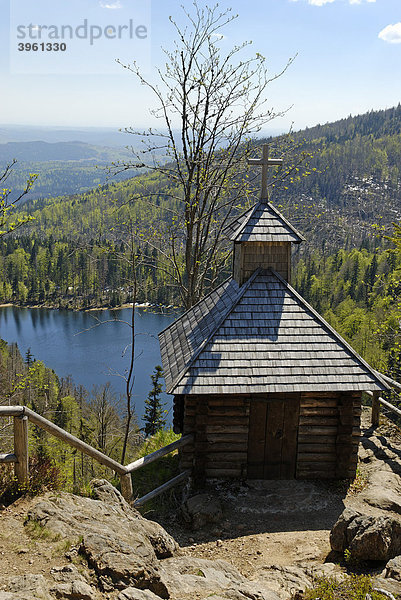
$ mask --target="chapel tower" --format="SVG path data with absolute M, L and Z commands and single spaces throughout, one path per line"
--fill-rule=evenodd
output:
M 262 182 L 260 199 L 258 203 L 235 221 L 226 232 L 234 245 L 233 260 L 233 277 L 240 286 L 247 281 L 254 271 L 258 268 L 266 269 L 270 268 L 277 272 L 284 280 L 289 282 L 291 278 L 291 249 L 293 243 L 298 244 L 305 239 L 283 216 L 268 200 L 267 183 L 267 172 L 268 166 L 282 165 L 282 159 L 270 159 L 268 155 L 268 146 L 264 144 L 262 159 L 250 159 L 249 164 L 262 166 Z

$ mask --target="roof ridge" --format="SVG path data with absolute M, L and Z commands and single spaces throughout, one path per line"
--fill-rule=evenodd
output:
M 306 241 L 306 238 L 294 227 L 278 209 L 269 201 L 267 204 L 272 209 L 276 216 L 283 220 L 286 225 L 303 241 Z
M 228 282 L 232 280 L 232 276 L 230 276 L 215 288 L 209 292 L 206 296 L 204 296 L 199 300 L 194 305 L 187 309 L 181 314 L 173 322 L 168 325 L 158 333 L 158 337 L 161 335 L 176 323 L 177 320 L 182 318 L 186 315 L 207 298 L 213 294 Z
M 365 366 L 375 379 L 381 383 L 387 389 L 392 389 L 377 373 L 352 347 L 308 302 L 286 281 L 281 276 L 281 275 L 272 268 L 270 268 L 265 271 L 271 271 L 288 290 L 291 294 L 297 298 L 301 303 L 305 307 L 315 316 L 320 323 L 334 335 L 338 342 L 340 342 L 361 364 Z
M 230 240 L 237 237 L 242 231 L 249 221 L 253 214 L 256 207 L 258 206 L 259 202 L 257 202 L 249 208 L 242 216 L 247 215 L 244 219 L 244 220 L 237 229 L 230 237 Z M 247 212 L 249 212 L 248 216 Z
M 257 268 L 248 280 L 239 288 L 239 292 L 237 298 L 233 300 L 230 306 L 222 315 L 215 326 L 190 359 L 183 367 L 173 383 L 166 392 L 171 393 L 181 381 L 185 375 L 187 371 L 192 365 L 221 326 L 235 307 L 257 275 L 263 270 L 259 268 Z

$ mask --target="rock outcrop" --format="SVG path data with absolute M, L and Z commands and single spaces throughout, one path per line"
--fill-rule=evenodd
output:
M 216 497 L 209 494 L 198 494 L 187 499 L 183 504 L 181 508 L 182 515 L 185 522 L 190 529 L 196 530 L 200 529 L 206 525 L 213 524 L 217 524 L 221 523 L 223 516 L 222 506 L 220 500 Z
M 386 561 L 400 554 L 401 554 L 401 524 L 393 518 L 381 516 L 377 517 L 364 515 L 356 511 L 349 509 L 345 509 L 333 527 L 330 536 L 330 541 L 331 547 L 334 551 L 341 552 L 348 550 L 352 558 L 360 560 Z
M 28 513 L 27 522 L 35 522 L 72 543 L 73 549 L 68 553 L 71 558 L 81 555 L 93 577 L 80 573 L 73 564 L 53 568 L 50 573 L 53 581 L 48 581 L 41 575 L 9 578 L 0 582 L 0 600 L 95 600 L 106 597 L 121 600 L 155 600 L 166 598 L 184 600 L 212 596 L 218 600 L 280 600 L 279 596 L 261 582 L 252 582 L 244 577 L 231 565 L 223 560 L 211 560 L 181 556 L 177 543 L 160 525 L 144 518 L 124 500 L 120 493 L 104 480 L 94 480 L 93 484 L 93 498 L 85 498 L 66 493 L 47 493 Z

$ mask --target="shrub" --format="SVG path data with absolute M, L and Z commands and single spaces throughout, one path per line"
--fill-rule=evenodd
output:
M 14 468 L 10 465 L 0 465 L 0 502 L 6 505 L 10 504 L 20 497 L 25 495 L 34 496 L 48 490 L 60 489 L 64 482 L 57 467 L 51 459 L 32 457 L 29 462 L 29 482 L 25 485 L 20 485 L 14 474 Z
M 133 481 L 134 496 L 140 497 L 156 488 L 170 479 L 179 473 L 178 454 L 176 450 L 160 459 L 132 473 Z M 140 447 L 136 458 L 141 458 L 177 440 L 181 437 L 173 433 L 172 429 L 167 430 L 161 430 L 146 440 Z M 175 489 L 169 491 L 144 506 L 145 511 L 152 509 L 163 510 L 168 508 L 171 504 L 175 502 Z
M 366 575 L 352 575 L 340 582 L 333 578 L 329 578 L 325 577 L 317 578 L 313 587 L 307 589 L 303 596 L 303 600 L 364 600 L 369 594 L 372 600 L 385 600 L 386 596 L 378 592 L 372 590 L 372 585 L 370 577 Z

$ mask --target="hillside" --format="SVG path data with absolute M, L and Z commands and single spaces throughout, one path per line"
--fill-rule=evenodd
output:
M 50 161 L 111 161 L 115 158 L 116 154 L 120 156 L 129 157 L 129 153 L 120 150 L 86 144 L 81 142 L 64 142 L 50 143 L 42 141 L 33 141 L 29 142 L 9 142 L 4 144 L 0 144 L 0 163 L 7 162 L 11 156 L 18 161 L 31 162 L 35 161 L 39 162 Z
M 351 221 L 346 235 L 352 232 L 357 244 L 361 236 L 354 232 L 356 228 L 360 228 L 361 232 L 366 232 L 366 226 L 379 222 L 386 227 L 393 221 L 399 219 L 401 207 L 399 200 L 401 188 L 401 104 L 391 109 L 376 111 L 326 124 L 297 132 L 292 135 L 297 147 L 297 152 L 309 152 L 313 156 L 309 165 L 310 176 L 288 187 L 285 195 L 290 203 L 298 202 L 302 205 L 315 201 L 330 215 L 334 224 L 342 219 Z M 279 137 L 271 140 L 272 145 L 278 149 L 284 144 L 284 137 Z
M 304 151 L 314 155 L 307 166 L 308 176 L 292 182 L 288 180 L 278 183 L 272 180 L 271 197 L 273 202 L 281 208 L 286 216 L 306 235 L 309 245 L 336 250 L 341 247 L 351 248 L 374 236 L 376 231 L 373 227 L 377 225 L 387 230 L 391 229 L 391 223 L 400 218 L 401 160 L 401 105 L 393 109 L 373 112 L 298 132 L 293 135 L 294 145 L 282 136 L 255 141 L 255 148 L 266 140 L 271 146 L 271 155 L 284 155 L 287 166 Z M 115 183 L 111 180 L 107 182 L 106 187 L 68 198 L 63 197 L 30 204 L 29 210 L 37 219 L 28 230 L 42 236 L 56 228 L 59 236 L 78 236 L 91 239 L 101 233 L 107 237 L 114 224 L 116 203 L 124 205 L 130 198 L 152 196 L 151 202 L 140 200 L 132 203 L 131 216 L 144 222 L 155 217 L 160 222 L 168 222 L 169 210 L 173 208 L 168 183 L 155 175 L 141 174 L 130 182 Z M 96 183 L 103 185 L 107 179 L 98 169 Z M 257 178 L 253 182 L 254 198 L 258 197 L 259 183 Z M 59 177 L 63 178 L 77 166 L 67 165 L 67 169 Z M 136 174 L 126 170 L 124 177 Z M 80 147 L 80 151 L 88 151 L 89 147 Z M 44 183 L 39 180 L 38 191 Z
M 35 185 L 30 194 L 30 198 L 44 198 L 82 192 L 104 184 L 109 176 L 109 167 L 113 161 L 130 159 L 132 155 L 131 151 L 125 148 L 113 148 L 76 141 L 60 142 L 28 141 L 30 142 L 9 142 L 0 144 L 0 169 L 4 169 L 13 159 L 17 161 L 13 168 L 10 176 L 7 180 L 7 184 L 16 195 L 22 190 L 30 174 L 35 172 L 38 176 Z M 122 174 L 116 180 L 126 179 L 127 175 Z

